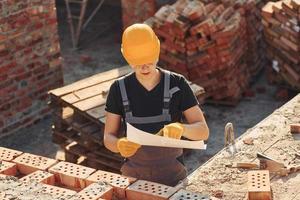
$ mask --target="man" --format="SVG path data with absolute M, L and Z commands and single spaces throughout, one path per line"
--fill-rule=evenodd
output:
M 152 28 L 145 24 L 134 24 L 125 30 L 122 37 L 122 46 L 121 51 L 126 60 L 132 68 L 134 72 L 114 82 L 110 89 L 106 105 L 106 124 L 104 134 L 104 143 L 106 147 L 113 152 L 118 152 L 127 159 L 121 169 L 122 174 L 171 186 L 175 186 L 180 181 L 187 177 L 187 171 L 183 164 L 178 160 L 182 155 L 182 149 L 175 148 L 144 146 L 128 141 L 126 137 L 118 138 L 118 133 L 121 126 L 121 119 L 139 129 L 150 133 L 157 134 L 167 137 L 179 139 L 183 137 L 193 140 L 207 140 L 209 135 L 209 131 L 202 112 L 198 106 L 198 102 L 184 77 L 178 74 L 167 71 L 157 67 L 156 65 L 159 58 L 160 47 L 160 43 Z M 183 124 L 179 122 L 184 115 L 188 124 Z

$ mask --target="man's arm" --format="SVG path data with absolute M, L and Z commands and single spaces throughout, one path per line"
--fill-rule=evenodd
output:
M 120 129 L 121 121 L 121 116 L 113 113 L 107 112 L 106 113 L 106 119 L 104 133 L 104 144 L 106 148 L 113 152 L 118 153 L 119 153 L 119 151 L 117 147 L 117 142 L 119 138 L 117 136 Z
M 184 128 L 184 131 L 183 136 L 189 139 L 194 140 L 207 140 L 209 136 L 209 129 L 206 123 L 206 121 L 201 110 L 198 105 L 196 105 L 184 111 L 183 113 L 188 123 L 189 124 L 183 124 Z

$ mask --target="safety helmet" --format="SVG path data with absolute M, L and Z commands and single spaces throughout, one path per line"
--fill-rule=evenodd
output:
M 121 51 L 124 57 L 128 63 L 132 66 L 141 65 L 158 61 L 160 50 L 160 42 L 156 35 L 150 26 L 143 24 L 133 24 L 125 29 L 123 33 L 122 40 Z

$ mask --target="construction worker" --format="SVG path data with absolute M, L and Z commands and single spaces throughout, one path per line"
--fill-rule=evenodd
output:
M 182 155 L 183 150 L 179 148 L 144 146 L 128 141 L 125 137 L 119 138 L 118 136 L 121 126 L 121 121 L 128 122 L 136 128 L 150 133 L 157 134 L 167 137 L 179 139 L 183 137 L 193 140 L 208 140 L 209 132 L 205 119 L 196 99 L 184 76 L 162 69 L 156 66 L 159 58 L 160 46 L 160 42 L 151 27 L 145 24 L 135 24 L 126 28 L 123 34 L 121 51 L 126 60 L 133 69 L 132 73 L 116 81 L 112 84 L 107 98 L 106 107 L 106 122 L 104 134 L 104 143 L 106 147 L 113 152 L 119 152 L 126 160 L 121 169 L 122 174 L 128 176 L 135 177 L 139 179 L 151 181 L 171 186 L 175 186 L 180 181 L 186 178 L 187 171 L 182 162 L 179 161 Z M 183 124 L 179 121 L 184 116 L 188 124 Z

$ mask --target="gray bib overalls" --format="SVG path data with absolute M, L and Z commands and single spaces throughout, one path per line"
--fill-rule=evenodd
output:
M 175 186 L 179 181 L 184 179 L 187 175 L 187 171 L 183 164 L 181 164 L 176 158 L 182 155 L 183 150 L 178 148 L 157 147 L 147 146 L 143 146 L 137 150 L 136 154 L 131 157 L 129 157 L 123 165 L 121 169 L 122 174 L 140 179 L 145 180 L 156 182 L 164 184 L 171 186 Z M 118 80 L 122 98 L 125 115 L 125 121 L 133 125 L 137 126 L 141 124 L 151 124 L 156 130 L 160 130 L 165 125 L 171 123 L 171 116 L 169 110 L 169 106 L 173 91 L 180 89 L 177 87 L 170 90 L 170 71 L 165 71 L 160 69 L 164 76 L 164 88 L 163 105 L 162 114 L 156 116 L 142 117 L 138 117 L 134 116 L 130 107 L 135 105 L 130 105 L 127 94 L 124 81 L 125 77 Z

